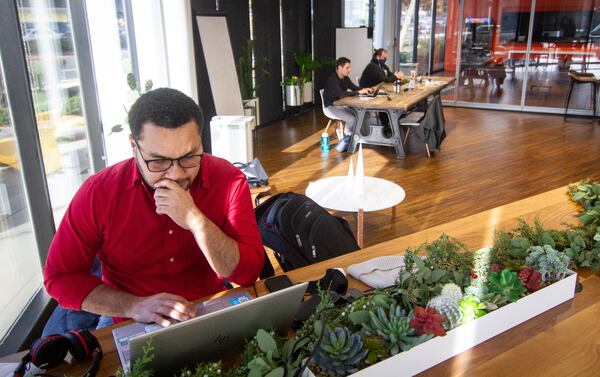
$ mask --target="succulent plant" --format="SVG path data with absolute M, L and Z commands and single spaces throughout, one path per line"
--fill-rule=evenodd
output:
M 417 336 L 415 329 L 410 327 L 410 319 L 400 307 L 396 305 L 392 305 L 387 312 L 380 307 L 373 311 L 369 312 L 370 317 L 370 321 L 366 323 L 362 323 L 363 329 L 363 333 L 368 336 L 373 335 L 378 335 L 388 342 L 390 347 L 389 351 L 392 356 L 402 351 L 407 351 L 414 346 L 432 338 L 434 335 L 428 334 Z
M 532 267 L 528 267 L 521 270 L 518 275 L 518 279 L 521 280 L 529 292 L 535 292 L 541 288 L 542 276 L 538 271 L 535 271 Z
M 437 312 L 434 308 L 428 307 L 426 308 L 415 306 L 412 320 L 410 322 L 410 326 L 417 331 L 417 335 L 430 334 L 437 336 L 441 336 L 446 335 L 446 332 L 442 325 L 445 321 L 445 317 Z
M 519 297 L 525 293 L 525 289 L 522 281 L 517 278 L 517 273 L 509 270 L 510 269 L 503 269 L 500 273 L 490 272 L 487 285 L 489 293 L 506 297 L 508 301 L 512 302 L 517 301 Z
M 463 298 L 458 304 L 461 311 L 462 317 L 462 322 L 465 323 L 482 316 L 486 313 L 485 310 L 487 306 L 484 302 L 481 302 L 476 296 L 470 295 Z
M 439 295 L 446 297 L 450 300 L 454 302 L 458 302 L 462 299 L 463 295 L 461 288 L 457 285 L 453 283 L 446 283 L 442 288 L 441 294 Z
M 368 350 L 364 349 L 361 337 L 357 334 L 351 334 L 347 328 L 341 328 L 337 327 L 332 331 L 326 328 L 321 341 L 315 354 L 314 359 L 319 366 L 336 375 L 343 376 L 354 373 L 358 370 L 359 363 L 367 356 Z
M 558 281 L 566 274 L 569 263 L 569 258 L 564 252 L 559 252 L 551 247 L 550 245 L 545 245 L 543 246 L 535 246 L 530 248 L 530 252 L 526 260 L 527 263 L 542 274 L 542 281 Z
M 500 272 L 502 268 L 500 264 L 498 263 L 493 263 L 489 265 L 489 270 L 495 272 Z
M 363 342 L 363 346 L 368 352 L 366 359 L 368 363 L 374 364 L 379 360 L 385 359 L 388 355 L 388 351 L 389 347 L 385 340 L 378 336 L 365 336 L 362 338 Z
M 454 301 L 445 296 L 440 295 L 435 297 L 430 300 L 427 306 L 434 309 L 445 318 L 445 322 L 442 325 L 446 331 L 453 329 L 462 323 L 462 313 L 458 304 L 458 301 Z

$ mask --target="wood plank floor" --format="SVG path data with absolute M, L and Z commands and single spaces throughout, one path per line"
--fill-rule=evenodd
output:
M 397 217 L 393 219 L 391 210 L 365 213 L 365 247 L 458 219 L 554 189 L 587 177 L 600 181 L 600 125 L 596 125 L 589 119 L 570 118 L 566 123 L 561 116 L 445 107 L 447 137 L 443 142 L 441 152 L 428 160 L 422 144 L 410 135 L 407 159 L 396 161 L 392 147 L 365 147 L 365 174 L 394 181 L 406 190 L 406 199 L 397 208 Z M 303 193 L 308 183 L 326 176 L 345 175 L 348 169 L 349 155 L 332 150 L 326 155 L 320 151 L 319 143 L 326 121 L 319 107 L 300 115 L 256 129 L 255 142 L 256 154 L 269 174 L 274 193 L 289 191 Z M 338 213 L 346 218 L 355 228 L 356 224 L 353 214 Z

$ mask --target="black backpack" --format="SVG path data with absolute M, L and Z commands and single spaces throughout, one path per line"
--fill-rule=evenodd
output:
M 304 195 L 288 192 L 274 196 L 255 208 L 255 214 L 264 245 L 272 249 L 279 263 L 284 271 L 288 271 L 345 254 L 360 249 L 347 221 L 342 218 L 331 215 L 311 199 Z

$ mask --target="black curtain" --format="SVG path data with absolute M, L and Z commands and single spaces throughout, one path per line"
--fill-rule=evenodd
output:
M 342 27 L 342 0 L 331 0 L 323 1 L 315 0 L 313 4 L 314 55 L 317 60 L 328 59 L 335 59 L 335 29 Z M 320 69 L 315 72 L 315 91 L 316 93 L 323 88 L 328 76 L 335 70 L 331 65 Z M 320 96 L 315 97 L 317 104 L 321 101 Z
M 253 5 L 254 49 L 256 58 L 265 57 L 269 60 L 266 68 L 269 72 L 269 75 L 258 75 L 256 80 L 257 82 L 257 93 L 260 103 L 261 124 L 263 124 L 283 118 L 283 110 L 282 105 L 283 101 L 281 85 L 281 57 L 279 5 L 279 0 L 254 0 Z
M 286 76 L 293 75 L 299 75 L 299 68 L 296 64 L 294 58 L 294 53 L 301 52 L 311 52 L 311 7 L 310 0 L 282 0 L 282 13 L 283 59 L 284 73 Z
M 198 32 L 196 17 L 198 15 L 219 15 L 226 16 L 233 54 L 236 61 L 239 57 L 243 46 L 249 37 L 249 13 L 248 2 L 236 0 L 218 0 L 219 8 L 217 11 L 215 0 L 192 0 L 191 2 L 193 21 L 192 19 L 193 29 L 194 46 L 196 61 L 196 68 L 199 104 L 202 108 L 204 113 L 204 120 L 202 136 L 202 142 L 204 150 L 210 153 L 211 149 L 210 132 L 210 121 L 216 114 L 213 98 L 201 43 Z

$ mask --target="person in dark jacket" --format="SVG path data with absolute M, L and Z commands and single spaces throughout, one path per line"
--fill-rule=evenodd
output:
M 323 95 L 324 102 L 324 106 L 335 116 L 342 120 L 345 124 L 345 136 L 338 144 L 336 148 L 339 152 L 343 152 L 347 150 L 350 140 L 353 131 L 356 123 L 356 117 L 354 111 L 344 106 L 335 106 L 333 103 L 337 100 L 346 97 L 361 94 L 371 93 L 371 88 L 361 88 L 357 86 L 350 80 L 349 76 L 351 65 L 351 60 L 345 57 L 341 57 L 336 60 L 335 72 L 330 75 L 326 82 Z
M 372 87 L 384 82 L 390 83 L 402 78 L 403 76 L 402 72 L 392 72 L 389 67 L 385 64 L 387 59 L 387 51 L 381 47 L 374 52 L 372 60 L 365 68 L 359 80 L 360 87 Z

